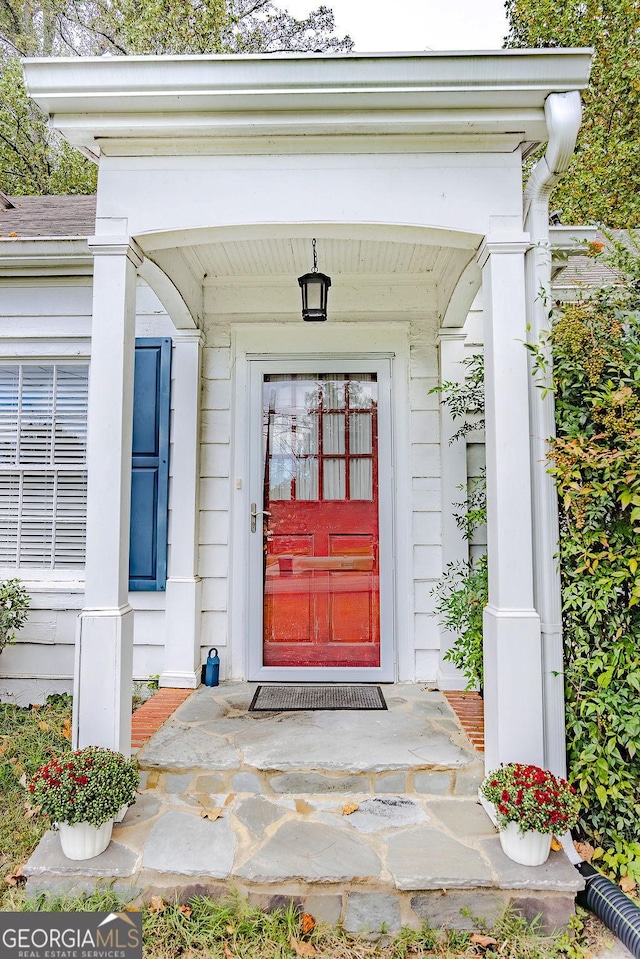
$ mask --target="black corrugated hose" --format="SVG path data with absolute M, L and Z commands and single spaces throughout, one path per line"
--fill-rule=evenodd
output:
M 595 913 L 633 955 L 636 959 L 640 959 L 640 908 L 627 896 L 623 893 L 617 885 L 597 871 L 589 862 L 573 863 L 585 880 L 586 886 L 583 892 L 578 894 L 577 901 L 579 905 Z

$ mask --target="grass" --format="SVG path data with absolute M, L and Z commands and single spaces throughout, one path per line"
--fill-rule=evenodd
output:
M 457 959 L 479 957 L 498 959 L 579 959 L 586 954 L 578 938 L 542 936 L 520 916 L 507 912 L 490 934 L 433 930 L 426 924 L 419 930 L 404 929 L 394 937 L 383 935 L 373 938 L 350 935 L 342 929 L 312 923 L 308 916 L 300 915 L 294 906 L 268 913 L 249 906 L 237 897 L 219 901 L 203 898 L 192 898 L 187 905 L 166 903 L 158 895 L 142 908 L 144 959 L 294 959 L 298 956 L 319 959 Z M 13 892 L 13 909 L 57 911 L 91 911 L 110 912 L 133 907 L 123 905 L 112 892 L 106 891 L 83 898 L 27 901 L 20 893 Z
M 0 908 L 4 909 L 5 896 L 12 887 L 8 882 L 28 857 L 48 826 L 48 820 L 33 810 L 24 782 L 38 767 L 69 747 L 71 731 L 71 698 L 67 695 L 50 696 L 46 705 L 20 708 L 10 704 L 0 704 L 0 811 Z
M 437 932 L 425 925 L 420 931 L 405 929 L 395 936 L 383 935 L 375 939 L 353 936 L 339 928 L 313 925 L 292 907 L 267 914 L 234 897 L 218 901 L 196 897 L 186 904 L 164 901 L 158 896 L 139 907 L 143 914 L 144 959 L 296 959 L 300 956 L 327 959 L 467 959 L 474 957 L 509 959 L 578 959 L 586 955 L 584 943 L 603 940 L 602 928 L 593 917 L 576 921 L 576 936 L 546 937 L 517 915 L 507 913 L 489 933 L 476 921 L 477 933 Z M 108 887 L 89 897 L 28 900 L 19 871 L 48 826 L 47 820 L 32 808 L 24 783 L 37 767 L 69 746 L 71 707 L 70 696 L 53 696 L 45 706 L 26 708 L 0 704 L 0 911 L 115 911 L 135 908 L 121 903 Z

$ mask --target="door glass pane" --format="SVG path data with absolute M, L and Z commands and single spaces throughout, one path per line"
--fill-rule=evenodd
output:
M 339 413 L 337 414 L 324 414 L 323 419 L 323 450 L 324 454 L 343 454 L 345 451 L 345 418 L 344 414 Z
M 349 429 L 350 453 L 355 454 L 370 454 L 372 451 L 372 418 L 370 413 L 360 413 L 356 414 L 351 414 L 349 418 Z
M 350 470 L 349 474 L 350 484 L 350 500 L 372 500 L 372 464 L 370 459 L 352 459 L 350 462 Z
M 297 460 L 296 486 L 296 500 L 314 501 L 318 499 L 318 460 L 314 457 L 301 458 Z
M 345 461 L 342 459 L 324 459 L 323 486 L 323 500 L 343 500 L 346 498 L 345 471 Z
M 325 409 L 343 409 L 345 405 L 345 395 L 348 377 L 334 375 L 330 377 L 322 377 L 322 387 L 323 405 Z

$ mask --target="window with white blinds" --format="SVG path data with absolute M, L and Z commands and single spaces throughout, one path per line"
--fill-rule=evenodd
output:
M 86 446 L 88 387 L 88 363 L 67 361 L 58 363 L 22 363 L 0 364 L 0 567 L 31 567 L 56 569 L 84 567 L 85 557 L 87 473 L 86 468 Z

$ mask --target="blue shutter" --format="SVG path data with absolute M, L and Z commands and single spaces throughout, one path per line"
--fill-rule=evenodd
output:
M 136 338 L 135 356 L 132 469 L 129 582 L 130 590 L 164 590 L 166 586 L 167 562 L 170 392 L 171 338 Z

